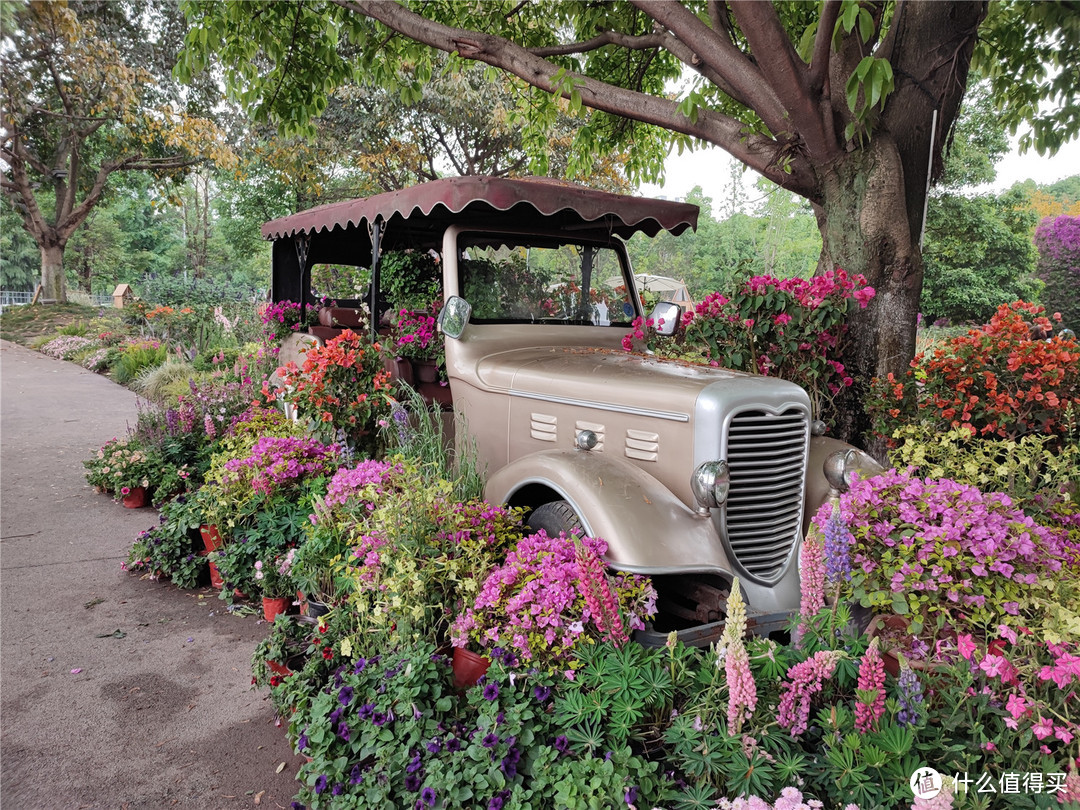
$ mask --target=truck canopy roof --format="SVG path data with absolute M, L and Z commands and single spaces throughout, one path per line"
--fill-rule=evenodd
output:
M 275 300 L 299 300 L 306 295 L 304 279 L 313 264 L 328 263 L 370 267 L 372 248 L 371 233 L 374 223 L 381 223 L 380 250 L 441 248 L 442 233 L 451 223 L 488 228 L 515 228 L 565 231 L 585 239 L 606 238 L 613 234 L 625 239 L 640 231 L 654 237 L 662 228 L 677 236 L 688 228 L 696 228 L 699 209 L 696 205 L 601 192 L 563 181 L 544 178 L 513 179 L 469 176 L 434 181 L 379 195 L 325 205 L 268 222 L 262 228 L 263 237 L 273 241 L 273 280 Z

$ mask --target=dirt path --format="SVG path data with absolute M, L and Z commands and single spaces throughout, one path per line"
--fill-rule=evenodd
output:
M 292 755 L 264 692 L 250 689 L 249 658 L 267 627 L 253 617 L 231 616 L 211 590 L 184 592 L 169 584 L 143 580 L 119 569 L 136 534 L 157 520 L 154 510 L 127 510 L 85 485 L 81 461 L 111 437 L 123 435 L 137 415 L 135 395 L 103 377 L 0 340 L 0 802 L 5 810 L 69 808 L 289 808 L 300 760 Z

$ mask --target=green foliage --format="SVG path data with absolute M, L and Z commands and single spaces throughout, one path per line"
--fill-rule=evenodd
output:
M 665 231 L 651 239 L 639 233 L 629 240 L 628 247 L 635 272 L 675 277 L 684 281 L 696 299 L 711 291 L 729 291 L 744 279 L 757 275 L 772 275 L 780 278 L 809 277 L 815 269 L 821 250 L 821 237 L 814 217 L 808 206 L 796 196 L 762 178 L 756 184 L 763 194 L 752 215 L 738 209 L 720 221 L 715 218 L 714 201 L 703 195 L 697 186 L 684 201 L 701 206 L 698 229 L 675 238 Z M 741 177 L 734 182 L 741 187 Z
M 1030 234 L 1035 222 L 1022 191 L 1014 190 L 998 196 L 991 195 L 974 197 L 946 194 L 933 199 L 928 212 L 924 252 L 925 272 L 920 308 L 926 321 L 933 322 L 943 318 L 955 322 L 986 323 L 999 305 L 1018 300 L 1036 300 L 1041 285 L 1034 277 L 1036 255 Z
M 1075 103 L 1075 66 L 1080 60 L 1080 17 L 1070 3 L 999 2 L 990 6 L 973 55 L 972 67 L 989 80 L 993 100 L 1001 121 L 1013 135 L 1025 124 L 1031 129 L 1022 132 L 1019 141 L 1022 151 L 1034 147 L 1039 154 L 1052 153 L 1080 129 L 1080 106 Z M 1039 103 L 1051 98 L 1064 100 L 1062 104 L 1044 105 Z
M 975 439 L 967 429 L 940 430 L 926 425 L 907 425 L 892 433 L 895 445 L 888 454 L 893 466 L 902 469 L 913 466 L 925 477 L 950 479 L 973 485 L 985 492 L 1004 492 L 1025 509 L 1035 508 L 1038 500 L 1051 498 L 1065 489 L 1080 491 L 1080 443 L 1069 443 L 1057 448 L 1052 436 L 1030 434 L 1017 439 Z
M 429 311 L 435 301 L 441 298 L 442 278 L 441 267 L 429 253 L 409 250 L 386 253 L 379 259 L 380 285 L 387 300 L 395 310 Z
M 185 278 L 177 276 L 155 275 L 146 275 L 134 284 L 142 300 L 161 306 L 197 307 L 210 308 L 229 302 L 251 302 L 258 297 L 257 291 L 249 285 L 235 284 L 223 279 Z
M 198 531 L 201 517 L 199 507 L 193 499 L 181 496 L 162 505 L 159 525 L 140 533 L 129 553 L 126 565 L 128 570 L 157 573 L 170 577 L 173 583 L 182 588 L 194 588 L 206 567 L 206 559 L 198 554 L 201 544 L 198 539 Z
M 115 381 L 121 384 L 126 384 L 131 382 L 147 369 L 160 365 L 165 362 L 167 355 L 167 347 L 159 344 L 155 341 L 140 341 L 122 346 L 120 350 L 120 355 L 116 365 L 112 367 L 112 374 Z

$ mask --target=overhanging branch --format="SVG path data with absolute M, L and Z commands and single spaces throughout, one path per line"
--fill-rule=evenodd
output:
M 573 82 L 573 90 L 588 107 L 684 134 L 718 146 L 778 184 L 803 196 L 812 197 L 816 184 L 810 167 L 799 155 L 790 152 L 787 142 L 748 132 L 743 122 L 713 110 L 700 108 L 695 119 L 682 115 L 674 101 L 610 84 L 583 75 L 562 73 Z M 437 49 L 497 67 L 520 78 L 533 87 L 552 93 L 571 94 L 554 83 L 554 77 L 561 73 L 558 66 L 503 37 L 449 26 L 420 16 L 398 3 L 375 0 L 334 0 L 338 5 L 378 21 L 408 38 Z M 755 91 L 760 95 L 763 89 L 756 86 Z M 649 8 L 660 4 L 644 4 Z

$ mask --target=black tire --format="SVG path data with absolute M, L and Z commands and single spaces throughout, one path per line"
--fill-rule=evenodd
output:
M 529 516 L 526 522 L 529 528 L 534 532 L 544 530 L 549 536 L 556 537 L 563 532 L 568 536 L 574 533 L 583 536 L 584 532 L 580 519 L 569 503 L 563 500 L 559 500 L 543 504 L 536 508 Z

